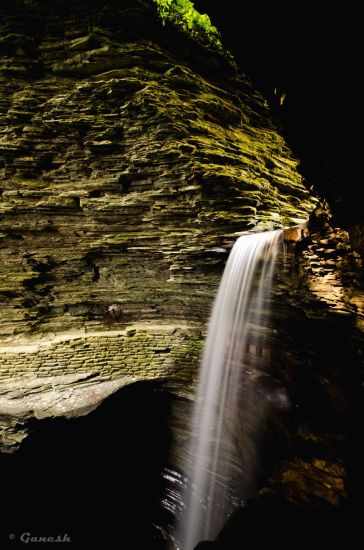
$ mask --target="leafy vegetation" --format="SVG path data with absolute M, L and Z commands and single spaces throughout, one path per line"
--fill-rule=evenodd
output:
M 175 24 L 196 37 L 204 39 L 209 43 L 223 50 L 223 48 L 220 35 L 216 27 L 212 24 L 208 14 L 200 14 L 195 8 L 191 0 L 154 0 L 161 18 L 164 23 L 168 21 Z

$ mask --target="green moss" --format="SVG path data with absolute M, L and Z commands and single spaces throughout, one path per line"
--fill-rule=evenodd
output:
M 223 47 L 220 35 L 217 29 L 212 23 L 208 15 L 199 13 L 195 8 L 191 0 L 154 0 L 161 18 L 163 22 L 171 22 L 181 28 L 185 31 L 196 37 L 202 37 L 209 43 L 223 50 Z

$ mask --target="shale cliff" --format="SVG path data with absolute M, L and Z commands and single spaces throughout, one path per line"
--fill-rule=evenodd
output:
M 298 171 L 296 161 L 272 119 L 266 102 L 227 60 L 177 31 L 162 27 L 152 2 L 111 2 L 92 5 L 80 0 L 51 3 L 40 1 L 2 4 L 0 35 L 0 141 L 1 177 L 0 228 L 1 234 L 0 263 L 1 413 L 9 419 L 4 426 L 3 444 L 15 444 L 22 435 L 11 428 L 22 416 L 63 414 L 95 404 L 102 396 L 133 380 L 155 378 L 178 379 L 188 385 L 196 367 L 209 308 L 229 250 L 238 232 L 296 225 L 306 221 L 315 204 Z

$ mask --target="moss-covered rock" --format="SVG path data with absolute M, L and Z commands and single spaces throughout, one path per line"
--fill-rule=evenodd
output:
M 188 391 L 195 376 L 209 310 L 231 245 L 240 232 L 295 225 L 306 221 L 316 202 L 307 190 L 297 168 L 298 164 L 273 121 L 265 100 L 237 70 L 223 50 L 204 46 L 191 32 L 181 32 L 172 25 L 162 25 L 153 3 L 139 0 L 99 2 L 61 0 L 51 5 L 43 0 L 25 1 L 18 6 L 6 1 L 1 7 L 0 44 L 0 273 L 1 407 L 4 415 L 3 446 L 16 447 L 25 434 L 23 424 L 30 414 L 66 414 L 93 396 L 95 401 L 102 399 L 96 390 L 99 384 L 109 391 L 138 379 L 164 378 Z M 67 399 L 68 384 L 74 388 Z
M 153 41 L 129 40 L 119 33 L 131 14 L 110 4 L 110 11 L 90 10 L 87 2 L 79 1 L 72 9 L 66 1 L 58 3 L 59 16 L 44 2 L 25 3 L 21 12 L 14 7 L 15 19 L 5 10 L 0 38 L 3 52 L 0 83 L 1 134 L 0 138 L 1 168 L 1 293 L 3 304 L 0 323 L 1 338 L 10 341 L 18 334 L 104 327 L 108 308 L 117 303 L 122 313 L 117 322 L 164 319 L 204 321 L 226 255 L 224 251 L 239 231 L 294 225 L 306 220 L 314 204 L 297 170 L 297 163 L 271 119 L 263 99 L 241 77 L 230 75 L 223 84 L 224 74 L 202 74 Z M 149 6 L 135 1 L 135 20 L 156 24 Z M 40 69 L 31 68 L 29 61 Z

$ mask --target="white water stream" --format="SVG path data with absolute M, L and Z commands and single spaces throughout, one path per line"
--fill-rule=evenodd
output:
M 240 478 L 240 498 L 245 499 L 249 484 L 254 484 L 255 470 L 255 449 L 249 443 L 251 436 L 258 428 L 257 400 L 254 394 L 254 367 L 252 370 L 252 357 L 259 362 L 267 361 L 267 323 L 269 319 L 269 303 L 276 258 L 282 242 L 282 231 L 271 231 L 241 236 L 234 245 L 229 256 L 214 304 L 203 355 L 195 406 L 193 414 L 192 437 L 189 453 L 192 465 L 188 474 L 190 481 L 184 497 L 184 513 L 177 531 L 177 539 L 182 550 L 193 550 L 199 541 L 215 539 L 231 510 L 231 499 L 228 490 L 232 480 Z M 245 438 L 246 446 L 237 453 L 236 448 L 239 437 L 237 430 L 243 430 L 250 436 Z

